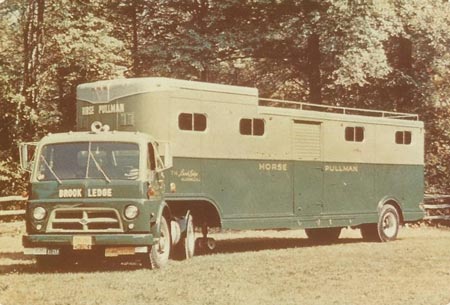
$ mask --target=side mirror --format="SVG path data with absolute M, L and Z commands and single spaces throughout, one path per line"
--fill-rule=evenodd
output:
M 156 157 L 157 159 L 157 171 L 160 172 L 170 168 L 173 166 L 173 158 L 171 150 L 171 147 L 169 142 L 159 142 L 157 146 L 157 150 L 158 152 Z
M 19 145 L 20 167 L 24 170 L 30 172 L 33 164 L 35 149 L 38 143 L 34 142 L 25 142 L 19 144 Z

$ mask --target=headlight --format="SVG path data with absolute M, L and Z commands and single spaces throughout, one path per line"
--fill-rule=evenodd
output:
M 33 211 L 33 215 L 34 219 L 39 221 L 44 219 L 46 215 L 46 210 L 42 207 L 36 207 Z
M 125 209 L 125 213 L 124 213 L 126 218 L 131 220 L 137 217 L 139 212 L 138 208 L 134 205 L 128 205 Z

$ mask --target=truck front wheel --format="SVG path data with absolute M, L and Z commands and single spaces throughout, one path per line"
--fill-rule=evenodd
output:
M 159 268 L 163 268 L 168 262 L 170 256 L 171 246 L 171 239 L 170 232 L 168 226 L 167 221 L 165 217 L 161 217 L 160 230 L 160 236 L 158 242 L 152 246 L 144 261 L 144 265 L 152 269 Z

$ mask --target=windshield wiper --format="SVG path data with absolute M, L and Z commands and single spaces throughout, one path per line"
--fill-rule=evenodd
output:
M 41 155 L 41 159 L 49 170 L 54 177 L 57 181 L 59 184 L 63 184 L 62 183 L 61 179 L 57 176 L 53 169 L 51 168 L 46 159 L 43 155 Z
M 101 172 L 107 182 L 111 183 L 111 180 L 101 167 L 97 160 L 95 158 L 91 150 L 91 142 L 89 142 L 89 151 L 87 165 L 86 178 L 86 179 L 88 178 L 89 170 L 89 166 L 90 166 L 89 162 L 90 158 L 89 157 L 91 157 L 98 171 Z

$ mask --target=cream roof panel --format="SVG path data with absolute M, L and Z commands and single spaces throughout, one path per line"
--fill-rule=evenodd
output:
M 151 142 L 155 141 L 152 137 L 146 134 L 138 132 L 130 132 L 110 131 L 108 132 L 100 132 L 96 133 L 90 132 L 70 132 L 62 133 L 50 134 L 44 137 L 40 142 L 43 145 L 53 143 L 82 142 L 89 141 L 97 141 L 120 142 Z
M 77 100 L 93 103 L 106 103 L 116 99 L 138 94 L 160 91 L 167 91 L 179 89 L 195 90 L 208 92 L 217 92 L 231 94 L 254 96 L 258 97 L 258 90 L 255 88 L 235 86 L 209 83 L 156 77 L 150 77 L 148 78 L 114 79 L 82 84 L 77 87 Z

